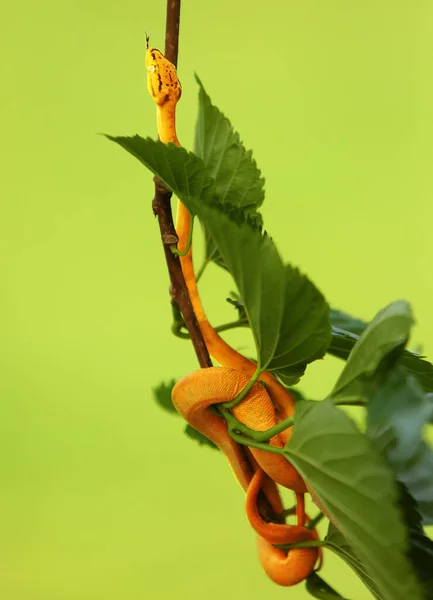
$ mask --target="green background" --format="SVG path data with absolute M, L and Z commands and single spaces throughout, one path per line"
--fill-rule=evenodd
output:
M 163 1 L 125 0 L 25 1 L 0 3 L 1 113 L 1 244 L 0 449 L 1 454 L 0 531 L 0 596 L 6 600 L 91 600 L 159 598 L 308 598 L 303 586 L 289 590 L 272 585 L 258 566 L 254 537 L 245 519 L 242 494 L 221 454 L 200 448 L 183 436 L 181 421 L 160 411 L 153 401 L 150 388 L 164 379 L 178 378 L 198 366 L 188 343 L 171 337 L 167 277 L 156 224 L 151 213 L 152 184 L 150 174 L 136 161 L 96 133 L 156 135 L 155 110 L 146 88 L 144 29 L 153 34 L 151 44 L 163 49 L 165 8 Z M 380 307 L 399 297 L 411 300 L 418 323 L 411 342 L 433 357 L 431 216 L 433 135 L 433 5 L 430 0 L 325 0 L 249 2 L 245 1 L 183 2 L 179 68 L 184 93 L 178 108 L 178 133 L 182 144 L 191 149 L 197 102 L 196 70 L 214 102 L 229 116 L 266 177 L 265 223 L 286 260 L 300 266 L 323 291 L 331 304 L 369 320 Z M 232 286 L 224 273 L 213 267 L 203 278 L 203 298 L 213 322 L 222 322 L 235 316 L 223 300 Z M 365 588 L 342 562 L 327 553 L 323 575 L 351 600 L 368 599 Z M 317 399 L 328 392 L 342 364 L 328 358 L 312 366 L 300 388 Z M 245 352 L 252 349 L 247 335 L 229 334 L 226 339 Z

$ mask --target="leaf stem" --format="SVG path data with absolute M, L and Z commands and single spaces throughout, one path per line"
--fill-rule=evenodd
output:
M 198 285 L 198 283 L 211 259 L 212 258 L 208 257 L 204 259 L 198 270 L 196 274 L 196 282 Z
M 296 505 L 294 505 L 291 507 L 283 510 L 281 514 L 285 517 L 295 515 L 296 513 Z
M 223 324 L 215 327 L 214 330 L 219 333 L 240 327 L 244 327 L 248 326 L 248 319 L 238 319 L 238 320 Z M 190 339 L 190 334 L 183 332 L 180 330 L 186 326 L 182 319 L 178 320 L 176 316 L 171 327 L 171 330 L 174 335 L 182 339 Z
M 284 449 L 272 446 L 267 443 L 258 442 L 241 434 L 236 433 L 236 432 L 229 424 L 228 430 L 229 434 L 233 440 L 240 444 L 266 451 L 272 453 L 276 454 L 283 455 L 283 450 Z M 227 420 L 228 411 L 221 411 L 222 416 Z
M 240 319 L 215 327 L 215 331 L 219 332 L 218 333 L 232 329 L 240 327 L 244 327 L 249 325 L 248 320 L 248 319 L 244 318 L 246 319 Z
M 306 523 L 306 528 L 310 530 L 313 530 L 324 517 L 324 514 L 321 512 L 319 512 L 317 516 L 314 518 L 307 524 Z
M 291 544 L 284 544 L 278 545 L 274 544 L 275 547 L 284 550 L 289 550 L 297 548 L 303 548 L 322 547 L 326 545 L 325 541 L 319 540 L 308 540 L 306 541 L 302 541 Z
M 282 421 L 269 429 L 262 431 L 253 430 L 237 420 L 229 411 L 223 415 L 229 425 L 230 429 L 236 433 L 240 433 L 258 442 L 266 442 L 286 429 L 293 426 L 294 420 L 292 416 Z

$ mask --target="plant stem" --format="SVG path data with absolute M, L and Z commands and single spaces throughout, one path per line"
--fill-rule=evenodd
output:
M 165 57 L 173 64 L 177 67 L 178 56 L 179 34 L 180 18 L 181 0 L 167 0 L 166 21 L 165 52 Z
M 215 331 L 219 333 L 225 331 L 236 328 L 248 326 L 248 320 L 246 319 L 239 319 L 235 321 L 234 321 L 215 327 Z
M 218 333 L 233 329 L 239 327 L 244 327 L 248 326 L 248 319 L 240 319 L 235 321 L 220 325 L 215 327 L 214 330 Z M 183 320 L 174 319 L 171 329 L 173 334 L 177 337 L 184 339 L 190 339 L 190 335 L 187 333 L 181 331 L 181 329 L 186 326 Z
M 282 511 L 282 515 L 285 517 L 295 515 L 296 513 L 296 505 L 293 505 L 292 507 L 285 509 Z
M 258 431 L 251 429 L 239 421 L 229 412 L 225 409 L 223 416 L 229 425 L 230 429 L 236 433 L 238 432 L 257 442 L 266 442 L 286 429 L 292 426 L 294 422 L 293 417 L 290 417 L 278 423 L 274 426 L 264 431 Z
M 172 252 L 171 248 L 174 242 L 178 237 L 174 226 L 170 201 L 172 195 L 155 176 L 155 195 L 152 203 L 153 215 L 157 216 L 170 280 L 170 293 L 173 301 L 178 306 L 190 335 L 192 343 L 201 367 L 211 367 L 212 363 L 198 323 L 193 309 L 184 278 L 179 258 Z M 181 0 L 167 0 L 167 7 L 166 36 L 165 43 L 165 55 L 170 62 L 177 66 L 180 13 Z
M 249 447 L 253 447 L 268 452 L 280 455 L 283 455 L 282 448 L 275 447 L 268 444 L 267 443 L 257 442 L 255 440 L 246 437 L 241 434 L 237 434 L 229 425 L 228 431 L 233 440 L 242 445 L 245 445 Z
M 198 283 L 200 279 L 203 274 L 205 269 L 209 263 L 211 259 L 208 257 L 209 258 L 205 258 L 202 263 L 196 274 L 196 282 Z
M 326 545 L 326 541 L 316 540 L 310 540 L 306 541 L 298 542 L 291 544 L 285 544 L 277 545 L 275 544 L 274 546 L 283 550 L 290 550 L 296 548 L 305 548 L 318 547 L 322 547 Z
M 324 518 L 324 514 L 321 512 L 319 512 L 318 515 L 310 521 L 306 526 L 306 528 L 311 530 L 315 529 L 315 528 L 320 521 Z
M 171 193 L 163 187 L 155 176 L 155 195 L 152 205 L 153 212 L 157 216 L 168 270 L 170 278 L 170 293 L 173 300 L 179 308 L 191 338 L 197 357 L 199 363 L 201 367 L 211 367 L 212 363 L 191 303 L 182 270 L 179 257 L 172 253 L 171 249 L 173 236 L 177 237 L 173 221 L 170 201 L 171 197 Z

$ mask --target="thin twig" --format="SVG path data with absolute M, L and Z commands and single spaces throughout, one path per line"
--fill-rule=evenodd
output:
M 212 363 L 198 323 L 192 306 L 184 278 L 179 258 L 172 252 L 171 248 L 178 240 L 173 221 L 171 207 L 171 194 L 155 176 L 155 196 L 152 204 L 153 212 L 157 216 L 170 280 L 170 292 L 172 299 L 180 309 L 191 339 L 200 367 L 211 367 Z M 180 11 L 180 0 L 167 0 L 166 42 L 165 55 L 175 66 L 177 63 Z
M 155 196 L 152 204 L 153 212 L 157 216 L 168 270 L 170 279 L 170 295 L 179 307 L 190 336 L 200 367 L 211 367 L 212 363 L 193 309 L 184 278 L 179 257 L 172 252 L 171 248 L 178 240 L 173 221 L 170 201 L 171 197 L 171 193 L 162 186 L 158 179 L 155 176 Z
M 179 35 L 180 16 L 181 0 L 167 0 L 166 26 L 165 49 L 165 57 L 173 64 L 177 66 L 178 53 Z

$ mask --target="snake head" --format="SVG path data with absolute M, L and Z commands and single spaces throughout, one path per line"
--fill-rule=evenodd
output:
M 171 62 L 167 60 L 161 52 L 155 48 L 148 48 L 146 52 L 147 84 L 149 92 L 158 106 L 162 106 L 168 102 L 176 103 L 181 98 L 181 85 L 177 75 L 176 68 Z

